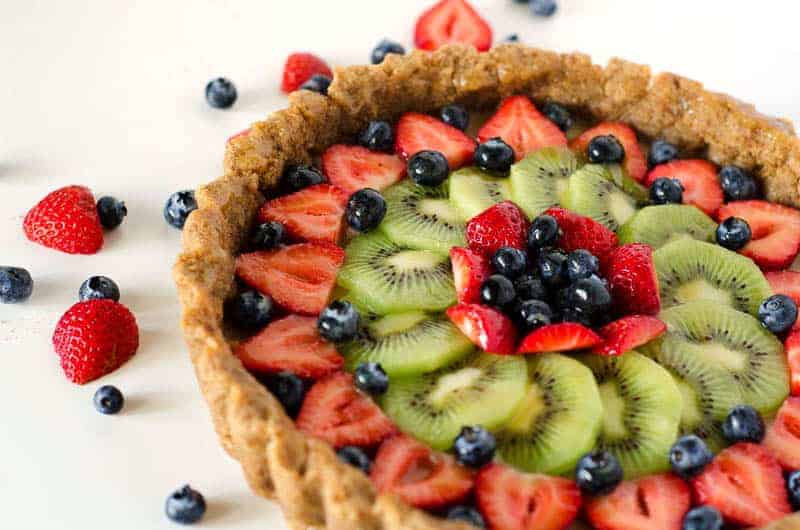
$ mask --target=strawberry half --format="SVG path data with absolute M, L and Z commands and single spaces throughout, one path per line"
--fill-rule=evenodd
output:
M 281 88 L 282 91 L 287 94 L 296 90 L 314 75 L 319 74 L 332 78 L 333 74 L 327 63 L 320 58 L 310 53 L 301 52 L 299 53 L 294 53 L 288 56 L 284 67 Z
M 453 271 L 455 288 L 458 302 L 467 304 L 480 303 L 480 289 L 482 284 L 492 273 L 491 265 L 486 257 L 468 248 L 454 247 L 450 249 L 450 257 Z
M 492 39 L 492 31 L 489 25 L 466 0 L 441 0 L 422 14 L 415 25 L 414 34 L 414 42 L 417 48 L 429 51 L 433 51 L 446 44 L 453 43 L 460 43 L 474 46 L 479 51 L 486 51 L 491 47 Z
M 683 203 L 696 206 L 707 214 L 713 216 L 723 203 L 724 195 L 718 179 L 716 166 L 705 160 L 688 159 L 686 160 L 678 160 L 656 166 L 646 175 L 645 184 L 650 187 L 657 178 L 671 178 L 679 180 L 683 187 Z
M 602 340 L 595 332 L 579 323 L 571 322 L 565 322 L 543 326 L 526 335 L 516 353 L 525 354 L 551 352 L 564 352 L 589 348 L 600 344 Z
M 99 219 L 94 197 L 88 188 L 81 186 L 68 186 L 51 192 L 26 214 L 23 224 L 23 230 L 30 241 L 70 254 L 95 254 L 103 247 L 103 229 Z
M 341 369 L 345 362 L 333 344 L 325 340 L 317 332 L 317 318 L 291 315 L 271 323 L 256 335 L 239 344 L 235 351 L 235 355 L 240 358 L 245 367 L 256 373 L 277 373 L 286 371 L 291 372 L 302 378 L 318 379 Z
M 514 353 L 517 339 L 517 331 L 509 317 L 494 309 L 483 305 L 461 303 L 448 309 L 446 313 L 449 318 L 461 331 L 467 337 L 484 351 L 497 354 L 509 354 Z
M 691 505 L 691 493 L 686 483 L 676 476 L 668 474 L 650 476 L 633 481 L 622 482 L 611 494 L 589 500 L 586 505 L 586 512 L 589 520 L 594 527 L 601 530 L 681 530 L 682 520 Z
M 455 170 L 471 161 L 476 147 L 475 141 L 460 130 L 428 115 L 411 112 L 403 115 L 397 124 L 395 146 L 396 153 L 406 160 L 418 152 L 425 150 L 431 150 L 440 152 L 447 158 L 450 169 Z
M 800 396 L 800 331 L 796 330 L 790 333 L 784 344 L 785 351 L 787 356 L 787 361 L 789 366 L 790 378 L 791 395 L 796 396 Z
M 630 315 L 603 326 L 598 332 L 604 341 L 592 349 L 593 353 L 610 356 L 617 356 L 648 343 L 664 333 L 667 329 L 665 323 L 655 317 L 643 315 Z
M 509 246 L 522 250 L 526 250 L 529 223 L 525 214 L 517 205 L 510 201 L 503 201 L 491 207 L 469 220 L 466 227 L 466 237 L 469 248 L 488 257 L 492 256 L 500 247 Z
M 785 470 L 793 471 L 800 468 L 800 397 L 788 397 L 780 408 L 773 423 L 768 429 L 762 443 L 764 447 L 772 453 Z
M 800 211 L 793 208 L 758 200 L 731 202 L 720 208 L 716 218 L 721 221 L 730 217 L 738 217 L 744 219 L 749 224 L 752 234 L 751 241 L 738 252 L 750 258 L 764 270 L 780 270 L 790 266 L 800 251 Z
M 618 247 L 610 253 L 605 269 L 605 276 L 609 284 L 609 288 L 616 308 L 620 314 L 634 314 L 655 315 L 660 311 L 660 299 L 658 279 L 653 260 L 653 251 L 650 245 L 635 243 Z
M 329 300 L 335 284 L 337 273 L 343 262 L 345 255 L 342 249 L 331 244 L 319 243 L 305 243 L 288 246 L 272 251 L 261 251 L 239 255 L 236 260 L 236 273 L 245 283 L 270 296 L 280 305 L 292 312 L 307 315 L 316 315 L 325 307 Z
M 458 464 L 451 455 L 434 451 L 425 445 L 408 436 L 400 434 L 383 442 L 378 451 L 371 469 L 370 477 L 376 489 L 382 493 L 392 493 L 411 506 L 427 509 L 438 508 L 457 503 L 467 497 L 473 488 L 474 484 L 473 472 Z
M 775 294 L 783 294 L 792 298 L 800 307 L 800 272 L 790 271 L 774 271 L 772 272 L 767 272 L 765 276 Z M 800 330 L 800 318 L 791 329 L 796 330 Z
M 586 153 L 588 146 L 592 139 L 598 136 L 613 135 L 623 146 L 625 153 L 623 164 L 629 176 L 639 182 L 643 180 L 647 171 L 647 161 L 639 145 L 635 131 L 629 126 L 620 122 L 606 122 L 591 128 L 572 140 L 569 145 L 572 150 L 582 153 Z
M 557 221 L 562 232 L 558 242 L 559 247 L 568 253 L 580 249 L 587 250 L 597 257 L 602 264 L 606 262 L 609 254 L 618 246 L 618 239 L 616 234 L 605 226 L 590 218 L 577 214 L 565 209 L 553 207 L 543 213 L 554 217 Z
M 330 147 L 322 155 L 322 170 L 332 184 L 350 194 L 365 188 L 370 188 L 380 191 L 401 180 L 406 175 L 406 165 L 401 159 L 394 155 L 371 151 L 361 146 L 353 146 L 338 144 Z
M 227 139 L 226 144 L 241 137 L 244 137 L 249 135 L 251 129 L 247 127 L 247 129 L 242 130 L 235 134 L 231 136 Z
M 577 516 L 582 503 L 581 494 L 575 483 L 565 478 L 519 472 L 505 465 L 493 463 L 486 466 L 479 472 L 476 482 L 476 503 L 492 530 L 561 530 L 567 528 Z
M 728 448 L 719 453 L 700 475 L 692 480 L 696 500 L 701 504 L 709 504 L 719 510 L 727 522 L 744 526 L 764 526 L 771 522 L 787 516 L 791 513 L 780 465 L 774 457 L 762 446 L 749 443 L 739 443 Z
M 516 160 L 520 160 L 533 151 L 545 147 L 567 147 L 567 136 L 551 121 L 537 110 L 535 106 L 528 97 L 520 95 L 506 98 L 494 115 L 487 120 L 477 133 L 478 140 L 482 142 L 498 136 L 514 149 Z
M 348 198 L 348 194 L 335 186 L 328 184 L 318 184 L 284 196 L 276 198 L 265 203 L 258 212 L 258 218 L 259 222 L 272 221 L 277 221 L 285 225 L 288 234 L 295 238 L 312 241 L 319 241 L 337 243 L 341 237 L 344 226 L 344 214 Z
M 352 375 L 344 372 L 337 372 L 315 383 L 307 393 L 296 421 L 297 429 L 323 440 L 338 448 L 348 445 L 367 447 L 376 445 L 396 431 L 395 426 L 391 421 L 371 399 L 357 390 L 354 384 Z

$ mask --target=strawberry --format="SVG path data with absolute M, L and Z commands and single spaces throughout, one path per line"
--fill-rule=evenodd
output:
M 287 94 L 296 90 L 314 75 L 319 74 L 332 78 L 333 74 L 328 65 L 320 58 L 310 53 L 301 52 L 299 53 L 294 53 L 288 56 L 284 67 L 281 88 L 282 91 Z
M 344 214 L 348 198 L 348 194 L 335 186 L 327 184 L 318 184 L 266 202 L 260 209 L 258 213 L 259 222 L 272 221 L 277 221 L 285 225 L 288 234 L 296 238 L 304 240 L 337 243 L 341 237 L 344 227 Z
M 401 180 L 406 175 L 406 164 L 395 155 L 375 152 L 360 146 L 352 146 L 337 144 L 327 149 L 322 156 L 322 170 L 331 183 L 350 194 L 365 188 L 370 188 L 380 191 Z
M 81 186 L 68 186 L 51 192 L 27 213 L 22 225 L 27 238 L 31 241 L 70 254 L 95 254 L 103 247 L 103 230 L 99 218 L 94 197 L 88 188 Z
M 460 130 L 428 115 L 410 112 L 403 115 L 398 122 L 396 131 L 395 150 L 403 159 L 407 159 L 419 152 L 425 150 L 431 150 L 440 152 L 447 158 L 450 169 L 455 170 L 471 161 L 476 147 L 475 141 Z
M 564 322 L 540 327 L 527 335 L 523 340 L 516 353 L 523 354 L 553 352 L 563 352 L 588 348 L 598 345 L 602 339 L 595 332 L 579 323 L 571 322 Z
M 489 25 L 466 0 L 441 0 L 422 14 L 416 23 L 414 31 L 414 42 L 417 48 L 424 50 L 431 51 L 438 49 L 442 45 L 452 43 L 460 43 L 472 45 L 479 51 L 486 51 L 491 47 L 492 39 L 492 31 Z
M 537 110 L 535 106 L 528 97 L 520 95 L 506 98 L 494 115 L 487 120 L 478 132 L 478 141 L 483 142 L 492 138 L 499 137 L 512 147 L 518 161 L 533 151 L 545 147 L 566 147 L 567 139 L 564 133 L 551 121 Z
M 763 270 L 781 270 L 790 266 L 800 251 L 800 211 L 789 207 L 758 200 L 731 202 L 720 208 L 717 217 L 720 222 L 732 216 L 744 219 L 749 224 L 752 234 L 750 242 L 738 252 L 754 260 Z
M 244 137 L 249 135 L 251 129 L 247 127 L 247 129 L 242 130 L 235 134 L 231 136 L 227 139 L 226 144 L 241 137 Z
M 717 169 L 715 165 L 705 160 L 678 160 L 656 166 L 646 175 L 645 184 L 650 187 L 655 180 L 662 177 L 676 179 L 680 181 L 683 187 L 683 202 L 697 207 L 709 215 L 713 216 L 723 203 L 724 195 L 717 176 Z
M 615 233 L 603 225 L 592 219 L 572 212 L 563 208 L 553 207 L 543 213 L 554 217 L 557 221 L 562 233 L 558 242 L 559 247 L 568 253 L 580 249 L 584 249 L 597 256 L 601 263 L 605 263 L 609 254 L 618 244 L 618 239 Z
M 626 124 L 619 122 L 606 122 L 598 125 L 584 132 L 569 143 L 570 148 L 581 153 L 586 153 L 588 146 L 592 139 L 598 136 L 613 135 L 623 146 L 625 153 L 625 158 L 623 164 L 629 176 L 640 183 L 645 176 L 647 169 L 646 159 L 639 145 L 635 131 Z
M 794 396 L 800 396 L 800 330 L 795 330 L 789 334 L 784 344 L 790 375 L 791 394 Z
M 603 326 L 598 332 L 604 341 L 593 348 L 592 352 L 600 355 L 617 356 L 652 341 L 666 331 L 666 324 L 654 317 L 643 315 L 630 315 Z
M 509 246 L 522 250 L 526 250 L 529 221 L 523 211 L 511 201 L 504 201 L 492 206 L 468 221 L 466 228 L 466 238 L 470 249 L 490 258 L 500 247 Z
M 698 503 L 711 505 L 719 510 L 728 523 L 746 526 L 762 526 L 791 514 L 780 465 L 764 446 L 748 443 L 740 443 L 727 448 L 719 453 L 700 475 L 691 481 Z
M 765 276 L 775 294 L 783 294 L 792 298 L 800 307 L 800 272 L 784 270 L 780 271 L 767 272 Z M 800 318 L 791 329 L 800 331 Z
M 291 372 L 300 377 L 316 379 L 326 376 L 342 368 L 344 361 L 333 344 L 323 339 L 317 332 L 317 318 L 291 315 L 280 320 L 274 321 L 256 335 L 239 344 L 235 352 L 247 369 L 259 373 L 277 373 L 285 371 Z
M 497 354 L 512 354 L 516 348 L 517 334 L 514 324 L 506 315 L 492 308 L 476 304 L 461 303 L 449 308 L 446 313 L 449 318 L 461 331 L 467 337 L 484 351 Z
M 468 248 L 454 247 L 450 251 L 450 255 L 454 278 L 455 288 L 458 300 L 458 302 L 468 304 L 479 303 L 481 285 L 491 274 L 491 266 L 488 259 L 482 255 Z
M 689 487 L 679 478 L 671 474 L 650 475 L 634 481 L 623 481 L 611 494 L 589 500 L 586 505 L 587 518 L 597 530 L 681 530 L 682 520 L 691 505 L 691 495 Z
M 313 384 L 306 396 L 296 421 L 296 426 L 303 432 L 321 439 L 338 448 L 348 445 L 352 445 L 364 447 L 376 445 L 395 432 L 395 427 L 391 421 L 371 399 L 356 389 L 352 375 L 344 372 L 337 372 Z
M 764 447 L 772 453 L 785 470 L 793 471 L 800 468 L 800 397 L 788 397 L 779 410 L 774 421 L 768 429 L 762 443 Z
M 494 463 L 486 466 L 480 471 L 476 480 L 476 502 L 492 530 L 561 530 L 567 528 L 577 516 L 582 502 L 580 491 L 572 480 L 540 474 L 523 473 L 505 465 Z
M 236 273 L 245 283 L 270 296 L 280 305 L 293 312 L 305 315 L 317 315 L 328 302 L 334 287 L 338 271 L 344 260 L 344 252 L 341 248 L 325 243 L 305 243 L 288 246 L 272 251 L 261 251 L 239 255 L 236 261 Z
M 67 378 L 71 381 L 81 385 L 99 378 L 119 368 L 135 354 L 139 345 L 139 332 L 135 317 L 125 306 L 109 299 L 95 299 L 76 303 L 63 315 L 57 324 L 52 339 L 55 351 L 60 358 L 60 364 Z
M 655 315 L 660 311 L 660 300 L 658 280 L 653 260 L 653 251 L 651 247 L 645 244 L 634 243 L 618 247 L 610 253 L 605 269 L 605 274 L 614 303 L 619 313 L 624 314 L 634 314 Z
M 377 490 L 382 493 L 392 493 L 411 506 L 428 509 L 444 507 L 458 502 L 467 497 L 473 488 L 474 483 L 473 472 L 457 463 L 451 455 L 434 451 L 422 443 L 408 436 L 400 434 L 383 442 L 378 451 L 370 473 L 370 477 Z

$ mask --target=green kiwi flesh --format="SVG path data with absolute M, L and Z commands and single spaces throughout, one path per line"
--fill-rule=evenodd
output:
M 625 193 L 634 199 L 637 204 L 641 206 L 647 205 L 650 201 L 649 190 L 637 182 L 629 176 L 623 165 L 619 164 L 607 164 L 603 166 L 607 169 L 602 175 L 613 183 Z
M 576 171 L 569 179 L 568 189 L 562 200 L 563 206 L 568 209 L 591 218 L 615 231 L 637 212 L 637 201 L 614 183 L 614 178 L 610 173 L 608 168 L 602 165 L 588 164 Z
M 577 168 L 578 163 L 575 154 L 565 148 L 548 147 L 533 152 L 512 166 L 510 173 L 511 191 L 512 200 L 525 211 L 527 215 L 533 218 L 552 206 L 560 205 L 568 184 L 568 178 Z
M 637 242 L 647 244 L 656 249 L 679 239 L 688 238 L 706 242 L 713 242 L 717 225 L 713 220 L 695 206 L 689 205 L 666 204 L 649 206 L 645 207 L 628 220 L 617 232 L 620 243 L 624 244 Z
M 510 198 L 511 194 L 509 178 L 494 177 L 474 167 L 469 167 L 458 170 L 449 176 L 449 195 L 451 203 L 459 210 L 465 219 L 470 219 L 497 203 L 501 202 Z

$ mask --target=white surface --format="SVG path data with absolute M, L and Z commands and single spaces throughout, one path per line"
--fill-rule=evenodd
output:
M 172 489 L 188 481 L 205 494 L 210 508 L 202 527 L 236 530 L 285 528 L 276 506 L 249 493 L 236 465 L 220 450 L 194 380 L 178 327 L 178 311 L 169 271 L 181 236 L 162 221 L 161 207 L 171 191 L 208 181 L 219 174 L 225 138 L 286 102 L 277 89 L 282 62 L 288 52 L 301 49 L 314 50 L 336 64 L 363 62 L 378 39 L 387 35 L 409 44 L 413 18 L 429 0 L 245 1 L 200 0 L 119 2 L 103 0 L 3 1 L 0 12 L 0 263 L 28 267 L 37 282 L 32 300 L 21 306 L 0 306 L 0 515 L 3 528 L 118 530 L 174 528 L 163 516 L 163 500 Z M 600 61 L 615 54 L 702 80 L 710 87 L 758 103 L 760 110 L 800 121 L 799 84 L 800 45 L 796 25 L 800 9 L 795 1 L 560 0 L 561 11 L 553 20 L 536 20 L 509 0 L 476 1 L 501 37 L 514 30 L 528 43 L 564 50 L 590 51 Z M 88 275 L 106 273 L 121 285 L 123 302 L 135 312 L 141 327 L 141 349 L 135 358 L 115 374 L 81 388 L 64 380 L 48 341 L 55 322 L 76 297 L 77 288 Z M 100 254 L 88 257 L 67 256 L 26 242 L 19 225 L 26 210 L 52 188 L 73 183 L 89 185 L 97 195 L 112 194 L 125 200 L 131 213 Z M 218 74 L 231 78 L 239 88 L 240 100 L 229 112 L 210 109 L 203 100 L 204 83 Z M 119 417 L 103 417 L 92 410 L 91 395 L 104 382 L 120 386 L 129 401 Z

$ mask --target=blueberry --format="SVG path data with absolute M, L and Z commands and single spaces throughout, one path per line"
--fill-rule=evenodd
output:
M 113 415 L 118 413 L 123 408 L 124 402 L 124 397 L 119 389 L 111 385 L 104 385 L 99 388 L 94 395 L 93 400 L 94 405 L 97 411 L 106 415 Z
M 393 54 L 404 55 L 406 52 L 405 48 L 400 44 L 394 41 L 387 39 L 382 39 L 371 52 L 371 64 L 381 64 L 388 54 Z
M 309 166 L 300 165 L 298 166 L 288 166 L 284 172 L 282 178 L 282 182 L 288 191 L 298 191 L 307 187 L 325 182 L 325 177 L 318 171 L 314 168 Z
M 566 279 L 566 273 L 565 269 L 567 257 L 565 253 L 557 249 L 549 249 L 539 254 L 537 261 L 539 275 L 544 284 L 551 288 L 556 288 L 562 286 Z
M 654 204 L 679 204 L 683 202 L 683 194 L 684 188 L 680 180 L 674 178 L 660 177 L 655 180 L 651 186 L 649 192 L 651 200 Z
M 531 13 L 537 16 L 544 17 L 549 17 L 555 14 L 557 10 L 557 4 L 555 0 L 530 0 L 529 5 Z
M 603 135 L 592 138 L 587 148 L 587 153 L 590 163 L 605 164 L 620 163 L 624 160 L 625 154 L 624 148 L 618 139 L 612 135 Z
M 469 115 L 466 109 L 459 105 L 451 104 L 442 108 L 440 112 L 440 118 L 443 122 L 456 128 L 462 131 L 466 130 L 469 124 Z
M 327 95 L 332 79 L 326 75 L 320 74 L 315 74 L 299 87 L 302 90 L 307 90 L 318 93 L 322 95 Z
M 484 519 L 478 510 L 471 506 L 461 505 L 456 505 L 448 510 L 446 517 L 448 520 L 461 521 L 471 524 L 478 528 L 485 528 L 486 526 Z
M 350 302 L 338 300 L 332 303 L 323 309 L 318 319 L 317 327 L 321 336 L 326 339 L 333 342 L 341 342 L 353 339 L 356 335 L 359 329 L 360 323 L 360 316 L 358 312 Z
M 230 300 L 227 305 L 228 313 L 234 324 L 241 329 L 256 330 L 263 328 L 271 321 L 274 311 L 273 302 L 271 298 L 254 290 L 249 290 L 240 293 Z
M 371 469 L 371 461 L 367 454 L 359 447 L 351 446 L 344 446 L 337 451 L 338 458 L 343 462 L 359 469 L 366 474 L 369 474 Z
M 786 482 L 786 486 L 790 502 L 794 511 L 800 510 L 800 471 L 792 471 L 787 477 Z
M 185 190 L 173 193 L 168 199 L 165 205 L 163 213 L 164 217 L 168 224 L 178 229 L 182 229 L 189 215 L 198 208 L 193 190 Z
M 101 224 L 106 229 L 111 230 L 117 227 L 122 223 L 128 212 L 125 203 L 109 196 L 105 196 L 98 199 L 96 206 Z
M 569 282 L 574 282 L 580 279 L 588 278 L 599 271 L 599 262 L 598 258 L 585 249 L 578 249 L 569 254 L 565 262 L 565 273 Z
M 507 174 L 515 160 L 515 154 L 513 148 L 500 138 L 492 138 L 480 144 L 476 149 L 474 153 L 474 162 L 480 168 L 486 171 L 499 174 Z
M 759 186 L 755 179 L 747 172 L 743 169 L 737 166 L 729 165 L 722 168 L 719 173 L 719 179 L 726 201 L 734 201 L 756 199 L 759 194 Z
M 554 316 L 551 308 L 546 302 L 539 300 L 525 300 L 517 303 L 515 314 L 515 320 L 526 332 L 530 332 L 543 326 L 551 324 Z
M 736 405 L 730 412 L 722 424 L 722 431 L 725 438 L 731 443 L 745 442 L 760 443 L 765 435 L 765 424 L 759 413 L 752 407 L 748 405 Z
M 385 152 L 391 152 L 394 148 L 394 135 L 392 127 L 387 121 L 371 121 L 363 131 L 359 137 L 359 144 L 364 147 L 372 151 Z
M 282 405 L 287 415 L 293 418 L 297 416 L 303 403 L 306 391 L 306 386 L 303 380 L 296 375 L 290 372 L 279 372 L 281 373 L 261 376 L 260 380 Z
M 604 495 L 612 492 L 623 479 L 623 469 L 615 456 L 607 451 L 595 451 L 583 456 L 578 462 L 575 471 L 576 483 L 582 492 L 591 495 Z
M 372 395 L 382 395 L 388 390 L 389 384 L 389 379 L 386 373 L 383 369 L 380 364 L 372 362 L 360 363 L 355 370 L 355 381 L 356 387 L 365 392 Z
M 446 157 L 441 153 L 437 151 L 423 150 L 413 155 L 409 160 L 407 166 L 407 171 L 408 175 L 415 183 L 426 186 L 438 186 L 446 179 L 450 171 L 449 164 Z
M 549 215 L 540 215 L 533 220 L 529 229 L 527 237 L 527 243 L 530 250 L 536 252 L 543 248 L 555 246 L 560 236 L 560 231 L 558 223 L 556 219 Z
M 120 298 L 120 291 L 118 285 L 111 279 L 105 276 L 92 276 L 83 282 L 79 289 L 79 300 L 84 301 L 96 299 L 109 299 L 118 302 Z
M 223 78 L 217 78 L 212 80 L 206 85 L 205 92 L 206 99 L 209 105 L 215 108 L 225 109 L 231 107 L 237 99 L 237 91 L 233 83 L 227 79 Z
M 193 489 L 189 485 L 185 485 L 171 494 L 166 500 L 165 511 L 168 518 L 172 521 L 181 524 L 193 524 L 201 520 L 205 513 L 206 509 L 206 503 L 203 495 Z
M 654 166 L 670 162 L 678 158 L 678 150 L 676 146 L 662 139 L 658 139 L 653 142 L 648 153 L 648 162 L 651 167 Z
M 763 301 L 758 310 L 758 317 L 764 327 L 775 334 L 783 333 L 789 330 L 795 323 L 798 317 L 798 309 L 797 305 L 792 298 L 782 294 L 778 294 L 770 297 Z
M 345 212 L 345 217 L 347 222 L 350 227 L 359 232 L 367 232 L 372 230 L 378 226 L 386 215 L 387 209 L 387 205 L 385 200 L 379 192 L 370 188 L 364 188 L 352 194 L 348 201 Z
M 722 222 L 718 227 L 716 231 L 716 240 L 718 244 L 732 251 L 736 251 L 744 247 L 750 241 L 752 234 L 749 224 L 743 219 L 735 217 L 729 217 Z
M 593 318 L 585 313 L 581 310 L 574 308 L 562 308 L 561 310 L 560 317 L 562 322 L 574 322 L 583 325 L 587 327 L 591 327 L 595 325 L 595 322 Z
M 722 530 L 724 522 L 721 514 L 715 507 L 708 505 L 702 505 L 689 510 L 683 518 L 682 530 Z
M 29 272 L 25 269 L 17 267 L 7 266 L 0 266 L 0 303 L 9 304 L 22 302 L 26 300 L 31 296 L 33 289 L 33 281 Z
M 464 426 L 454 442 L 454 452 L 459 463 L 468 467 L 479 468 L 491 462 L 494 456 L 496 448 L 496 441 L 493 435 L 481 426 Z
M 496 272 L 513 280 L 523 274 L 527 268 L 528 262 L 526 253 L 513 247 L 500 247 L 494 254 L 491 260 Z
M 252 248 L 258 250 L 270 250 L 278 247 L 286 240 L 286 229 L 282 223 L 275 221 L 269 221 L 256 226 L 250 238 L 250 243 Z
M 516 294 L 513 283 L 506 277 L 499 274 L 494 274 L 484 281 L 480 289 L 480 297 L 483 303 L 502 309 L 509 306 L 516 299 Z
M 596 316 L 609 312 L 611 308 L 612 299 L 607 287 L 604 283 L 595 277 L 578 280 L 563 289 L 559 295 L 559 307 L 562 309 L 574 309 L 592 319 Z
M 502 41 L 502 42 L 507 43 L 517 43 L 521 40 L 518 34 L 514 33 L 507 35 Z
M 549 102 L 544 104 L 541 110 L 546 117 L 563 131 L 565 132 L 571 128 L 573 124 L 573 121 L 570 112 L 565 107 L 553 102 Z
M 549 294 L 542 282 L 535 274 L 525 274 L 517 279 L 514 283 L 517 297 L 520 300 L 530 300 L 534 299 L 539 300 L 547 300 Z
M 699 474 L 711 462 L 713 455 L 703 440 L 693 434 L 680 437 L 671 448 L 669 456 L 672 470 L 675 474 L 685 479 L 689 479 Z

